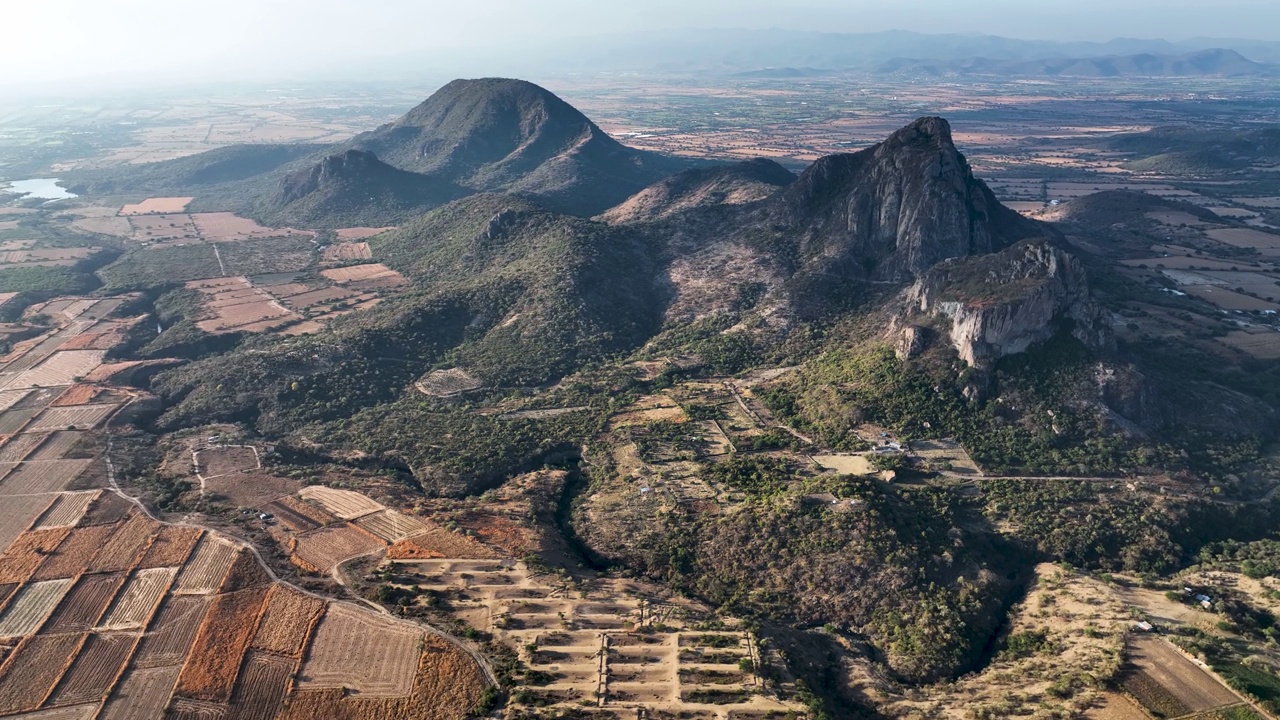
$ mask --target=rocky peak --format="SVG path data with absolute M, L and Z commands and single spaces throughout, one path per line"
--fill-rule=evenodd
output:
M 817 274 L 840 274 L 876 280 L 911 280 L 942 260 L 997 251 L 1023 238 L 1044 235 L 1037 224 L 1002 206 L 983 183 L 974 177 L 965 157 L 953 145 L 949 123 L 940 117 L 924 117 L 899 130 L 878 145 L 856 153 L 828 156 L 816 162 L 772 202 L 771 221 L 794 236 L 800 260 Z
M 1089 293 L 1084 269 L 1077 259 L 1046 241 L 1023 242 L 1002 252 L 986 256 L 942 262 L 923 275 L 907 292 L 907 316 L 922 316 L 949 326 L 946 333 L 964 361 L 976 369 L 989 369 L 999 358 L 1021 352 L 1050 338 L 1065 325 L 1085 344 L 1100 349 L 1113 343 L 1110 326 Z
M 351 181 L 374 172 L 384 166 L 373 153 L 353 149 L 327 156 L 309 168 L 292 173 L 284 178 L 279 195 L 282 203 L 291 202 L 310 194 L 328 184 Z

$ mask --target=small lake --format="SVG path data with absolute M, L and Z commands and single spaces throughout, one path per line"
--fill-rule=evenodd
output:
M 54 200 L 74 198 L 78 196 L 57 185 L 58 178 L 38 178 L 34 179 L 8 181 L 8 186 L 0 191 L 14 193 L 37 199 Z

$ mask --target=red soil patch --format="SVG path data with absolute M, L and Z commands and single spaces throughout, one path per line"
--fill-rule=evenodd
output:
M 187 698 L 212 702 L 227 702 L 230 698 L 234 683 L 245 651 L 254 635 L 265 604 L 268 588 L 262 587 L 216 596 L 197 634 L 190 653 L 178 679 L 176 694 Z

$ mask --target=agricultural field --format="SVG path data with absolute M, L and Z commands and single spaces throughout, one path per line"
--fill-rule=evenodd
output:
M 1202 712 L 1243 702 L 1239 696 L 1195 664 L 1173 645 L 1159 638 L 1148 636 L 1138 636 L 1130 643 L 1129 656 L 1134 670 L 1123 682 L 1123 687 L 1151 712 L 1164 717 L 1171 717 Z
M 165 198 L 148 198 L 137 204 L 126 204 L 119 211 L 120 216 L 158 214 L 162 215 L 169 214 L 181 214 L 194 199 L 193 197 L 169 197 Z
M 423 634 L 422 629 L 372 614 L 345 604 L 337 603 L 330 605 L 314 632 L 308 659 L 303 663 L 297 682 L 300 689 L 328 689 L 349 688 L 369 697 L 392 697 L 409 695 L 415 679 Z
M 302 567 L 315 572 L 329 573 L 347 560 L 385 550 L 386 544 L 374 536 L 350 525 L 338 525 L 319 529 L 298 536 L 293 539 L 293 560 Z

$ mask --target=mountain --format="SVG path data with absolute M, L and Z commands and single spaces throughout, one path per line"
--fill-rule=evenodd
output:
M 396 168 L 431 175 L 479 192 L 500 191 L 538 197 L 549 207 L 580 215 L 595 215 L 667 175 L 687 167 L 687 163 L 624 147 L 572 106 L 545 89 L 526 81 L 489 78 L 452 81 L 398 120 L 351 140 L 350 147 L 372 152 Z
M 290 172 L 280 183 L 278 189 L 263 205 L 262 211 L 280 225 L 316 227 L 334 226 L 345 227 L 385 224 L 399 222 L 469 194 L 466 190 L 436 177 L 400 170 L 384 163 L 371 153 L 355 150 L 346 150 L 326 157 L 311 167 Z
M 943 118 L 925 117 L 910 124 L 877 145 L 855 153 L 827 156 L 817 161 L 792 184 L 767 203 L 758 222 L 796 263 L 799 275 L 902 281 L 913 279 L 941 260 L 997 251 L 1021 239 L 1044 234 L 1044 228 L 1001 205 L 986 185 L 974 177 L 967 161 L 953 143 L 950 125 Z
M 601 215 L 601 219 L 611 224 L 642 222 L 664 218 L 691 208 L 721 205 L 741 205 L 766 199 L 795 180 L 796 176 L 776 162 L 768 159 L 756 159 L 728 166 L 694 169 L 669 177 L 645 189 Z
M 1277 68 L 1254 62 L 1233 50 L 1215 48 L 1177 55 L 1161 55 L 1146 53 L 1122 56 L 1054 58 L 1030 60 L 1003 60 L 980 57 L 955 60 L 918 60 L 896 59 L 880 65 L 875 70 L 880 74 L 935 75 L 978 75 L 1044 77 L 1262 77 L 1276 74 Z
M 1166 174 L 1203 175 L 1227 173 L 1244 169 L 1256 164 L 1273 165 L 1280 162 L 1280 127 L 1274 126 L 1226 130 L 1184 126 L 1157 127 L 1147 132 L 1118 135 L 1102 142 L 1101 146 L 1104 150 L 1131 153 L 1132 157 L 1124 166 L 1131 171 Z

